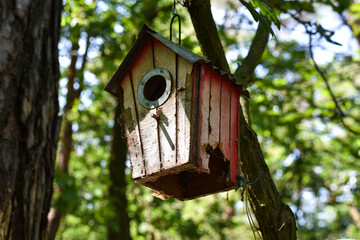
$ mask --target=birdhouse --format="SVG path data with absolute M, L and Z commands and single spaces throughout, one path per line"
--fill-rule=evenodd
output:
M 239 144 L 240 137 L 239 128 L 239 114 L 240 110 L 239 99 L 241 88 L 230 75 L 213 66 L 209 61 L 191 52 L 157 33 L 145 24 L 136 41 L 108 84 L 104 89 L 120 99 L 122 111 L 121 117 L 125 127 L 133 179 L 137 182 L 153 189 L 163 195 L 168 195 L 180 200 L 186 200 L 236 188 L 238 164 L 240 159 Z

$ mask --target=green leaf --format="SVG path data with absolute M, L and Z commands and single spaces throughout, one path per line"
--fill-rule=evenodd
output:
M 255 9 L 251 4 L 243 0 L 239 0 L 250 12 L 255 21 L 257 22 L 259 21 L 262 25 L 263 23 L 264 28 L 270 33 L 274 36 L 275 35 L 270 25 L 266 20 L 263 15 L 262 15 L 258 12 Z
M 255 7 L 261 8 L 260 9 L 261 13 L 269 18 L 271 22 L 273 22 L 277 27 L 280 31 L 280 22 L 276 15 L 269 6 L 262 2 L 263 1 L 257 0 L 251 0 L 252 5 Z
M 324 29 L 321 25 L 317 25 L 317 32 L 323 37 L 330 43 L 331 43 L 335 45 L 341 46 L 343 45 L 331 39 L 331 37 L 335 34 L 333 33 L 335 32 Z
M 250 12 L 255 21 L 258 22 L 261 18 L 261 16 L 255 9 L 251 4 L 243 0 L 240 0 L 240 1 Z

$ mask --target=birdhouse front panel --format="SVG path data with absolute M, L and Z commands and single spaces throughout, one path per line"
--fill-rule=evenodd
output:
M 241 87 L 237 85 L 229 75 L 214 67 L 210 62 L 170 41 L 155 32 L 145 25 L 130 51 L 105 89 L 120 99 L 122 111 L 121 117 L 125 127 L 133 177 L 137 182 L 155 190 L 162 196 L 169 195 L 181 200 L 185 200 L 235 188 L 238 174 L 238 163 L 240 158 L 239 147 L 239 116 L 240 106 L 238 101 Z
M 148 39 L 142 50 L 137 56 L 120 85 L 123 90 L 124 106 L 124 112 L 131 113 L 123 118 L 126 126 L 130 126 L 131 131 L 127 131 L 128 141 L 128 146 L 134 151 L 129 151 L 132 164 L 132 175 L 135 179 L 150 176 L 163 170 L 173 168 L 177 166 L 189 163 L 190 145 L 190 121 L 191 109 L 192 79 L 192 65 L 180 56 L 176 56 L 175 53 L 159 41 L 155 39 Z M 170 79 L 170 89 L 166 90 L 166 81 L 162 76 L 160 71 L 169 73 Z M 156 74 L 147 81 L 142 81 L 147 74 L 152 72 L 159 69 L 159 74 Z M 165 94 L 167 100 L 162 104 L 153 103 L 162 95 L 161 93 Z M 153 100 L 152 102 L 141 103 L 142 98 Z M 142 91 L 137 91 L 142 84 L 144 86 Z M 133 125 L 137 123 L 137 127 Z

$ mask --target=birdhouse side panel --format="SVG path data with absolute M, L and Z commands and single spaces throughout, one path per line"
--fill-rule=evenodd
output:
M 178 75 L 177 98 L 178 98 L 177 105 L 177 132 L 178 146 L 177 155 L 177 165 L 185 164 L 191 161 L 190 155 L 191 133 L 191 126 L 190 122 L 191 118 L 192 102 L 192 91 L 193 75 L 192 77 L 193 64 L 190 63 L 183 58 L 178 55 Z
M 240 121 L 239 113 L 240 115 L 239 102 L 239 87 L 232 83 L 231 90 L 230 115 L 231 120 L 230 127 L 230 159 L 230 178 L 233 183 L 237 182 L 238 168 L 238 163 L 240 159 L 240 137 L 239 127 Z
M 131 75 L 132 81 L 133 82 L 136 107 L 138 110 L 138 118 L 141 142 L 143 151 L 145 172 L 146 176 L 160 171 L 161 167 L 159 145 L 158 123 L 156 118 L 153 117 L 157 115 L 157 109 L 152 109 L 146 108 L 140 104 L 137 90 L 142 79 L 150 70 L 154 69 L 154 61 L 152 45 L 151 38 L 149 39 L 139 54 L 129 70 Z
M 160 160 L 162 164 L 162 169 L 168 169 L 172 168 L 176 166 L 176 153 L 178 145 L 178 141 L 176 133 L 177 123 L 177 106 L 175 90 L 176 88 L 176 54 L 166 46 L 162 43 L 156 39 L 152 39 L 153 43 L 153 49 L 155 64 L 154 68 L 165 68 L 170 72 L 172 80 L 171 93 L 168 99 L 162 106 L 158 107 L 157 113 L 159 118 L 158 122 L 159 126 L 159 142 Z
M 222 76 L 221 95 L 221 104 L 220 109 L 221 107 L 220 124 L 220 143 L 221 149 L 226 159 L 230 159 L 231 154 L 230 149 L 230 140 L 231 134 L 230 130 L 231 116 L 231 87 L 232 83 L 228 80 L 226 76 Z
M 145 173 L 144 164 L 143 152 L 141 146 L 139 126 L 137 118 L 137 114 L 136 103 L 133 93 L 133 89 L 131 79 L 128 71 L 120 85 L 119 97 L 122 104 L 121 115 L 122 120 L 125 126 L 125 131 L 127 138 L 127 142 L 130 159 L 132 172 L 132 178 L 138 178 L 143 177 Z

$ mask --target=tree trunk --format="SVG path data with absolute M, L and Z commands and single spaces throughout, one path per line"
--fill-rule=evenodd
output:
M 271 176 L 267 165 L 264 159 L 256 134 L 245 120 L 246 113 L 245 109 L 248 104 L 249 99 L 245 96 L 241 96 L 240 102 L 242 106 L 240 132 L 241 140 L 240 138 L 241 166 L 241 172 L 248 182 L 251 182 L 258 177 L 259 177 L 261 171 L 262 173 L 260 180 L 249 187 L 249 195 L 250 203 L 254 213 L 264 240 L 283 239 L 296 239 L 296 229 L 297 231 L 294 215 L 288 205 L 284 204 L 281 199 Z
M 125 165 L 127 153 L 127 146 L 123 127 L 119 124 L 120 108 L 120 104 L 118 100 L 115 112 L 115 123 L 113 129 L 113 136 L 109 170 L 110 168 L 110 177 L 111 183 L 110 188 L 111 206 L 113 209 L 113 216 L 109 219 L 108 226 L 108 240 L 117 239 L 121 239 L 126 240 L 131 239 L 129 229 L 129 219 L 127 211 L 127 207 L 126 188 L 127 185 L 125 177 Z
M 294 216 L 289 207 L 282 202 L 265 161 L 255 132 L 252 130 L 249 113 L 249 98 L 243 95 L 239 99 L 242 110 L 241 114 L 240 135 L 241 133 L 240 146 L 241 157 L 240 166 L 242 174 L 249 183 L 256 179 L 262 171 L 261 179 L 249 187 L 249 200 L 259 226 L 263 239 L 296 239 L 296 225 Z M 202 50 L 205 56 L 213 63 L 224 70 L 228 70 L 228 66 L 225 56 L 220 56 L 223 52 L 218 49 L 221 45 L 217 32 L 215 23 L 211 13 L 210 0 L 187 0 L 186 5 L 189 12 Z M 261 40 L 260 36 L 265 36 L 262 40 L 267 42 L 267 35 L 263 33 L 263 29 L 260 25 L 248 55 L 244 61 L 250 66 L 242 66 L 247 71 L 238 71 L 240 76 L 247 79 L 246 86 L 248 85 L 255 68 L 258 63 L 266 45 Z M 253 66 L 250 59 L 256 59 L 258 62 Z M 204 38 L 204 28 L 207 32 Z
M 58 83 L 59 77 L 58 54 L 58 44 L 60 28 L 61 0 L 49 0 L 17 1 L 0 0 L 0 122 L 0 239 L 46 239 L 47 214 L 50 207 L 55 160 L 60 124 L 60 119 L 58 115 Z

